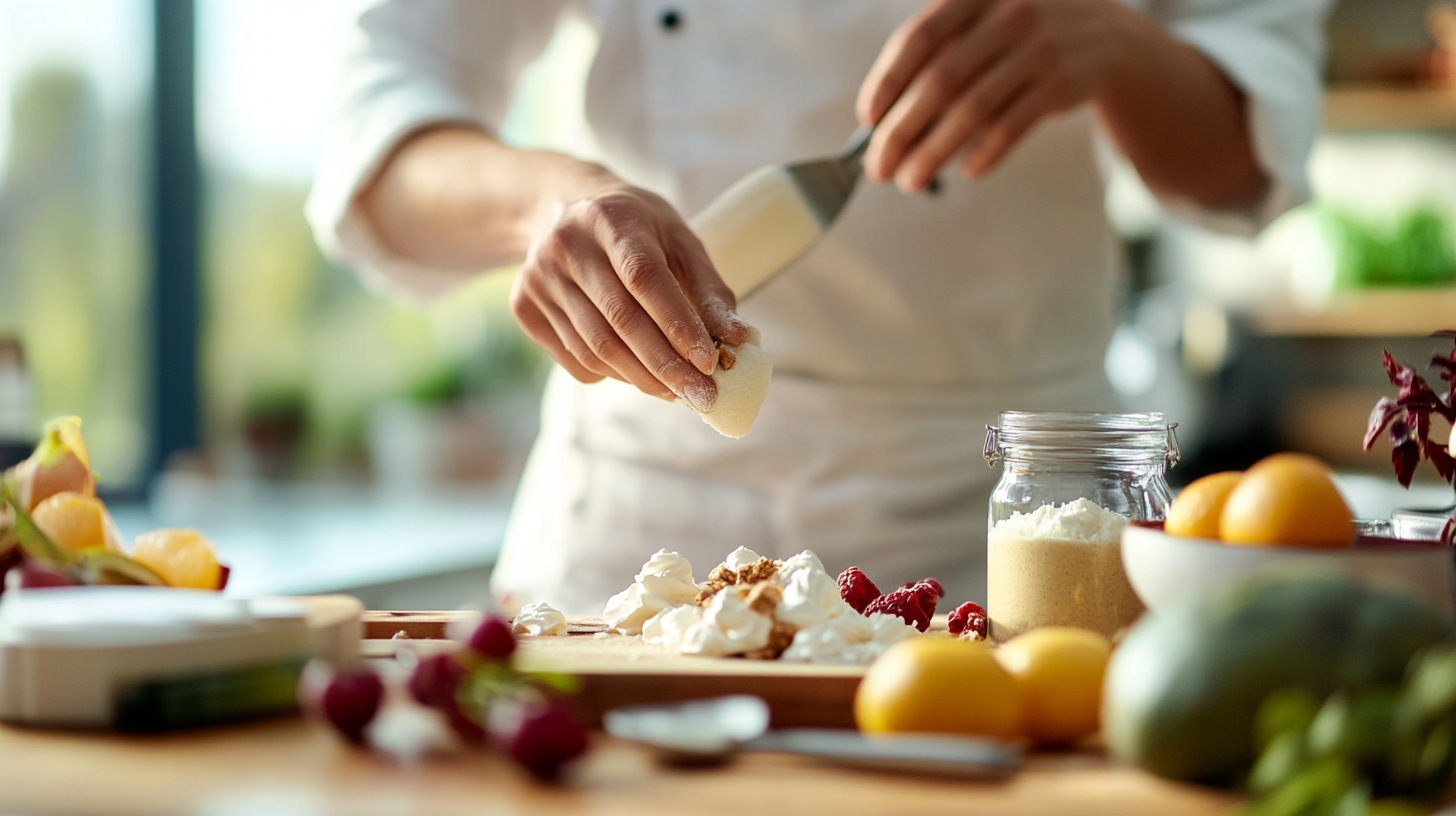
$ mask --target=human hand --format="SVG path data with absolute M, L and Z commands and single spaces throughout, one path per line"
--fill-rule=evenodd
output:
M 1124 40 L 1120 35 L 1133 12 L 1113 0 L 932 0 L 891 35 L 860 89 L 856 110 L 863 123 L 877 126 L 864 162 L 868 177 L 876 181 L 892 181 L 908 193 L 924 189 L 953 155 L 965 149 L 959 168 L 970 178 L 992 171 L 1038 120 L 1093 99 L 1117 59 Z
M 710 376 L 718 360 L 715 339 L 734 346 L 747 340 L 748 326 L 733 312 L 735 296 L 719 277 L 699 240 L 672 207 L 658 196 L 615 179 L 598 177 L 585 195 L 561 202 L 531 245 L 511 293 L 512 312 L 528 335 L 579 381 L 592 383 L 610 376 L 630 383 L 646 393 L 666 400 L 681 397 L 701 413 L 712 410 L 718 389 Z

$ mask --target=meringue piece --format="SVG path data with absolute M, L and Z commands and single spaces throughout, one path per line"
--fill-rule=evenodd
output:
M 758 562 L 761 557 L 758 553 L 744 547 L 739 547 L 729 554 L 724 563 L 729 568 L 736 571 L 752 565 Z
M 867 618 L 850 609 L 848 613 L 825 619 L 799 631 L 780 659 L 792 662 L 851 664 L 859 664 L 872 662 L 896 643 L 918 634 L 917 630 L 897 616 L 875 613 Z
M 827 617 L 836 617 L 853 610 L 842 598 L 836 582 L 821 570 L 800 569 L 792 575 L 784 588 L 784 603 L 794 606 L 807 604 L 819 607 Z
M 693 583 L 692 566 L 688 560 L 679 553 L 663 549 L 656 552 L 642 567 L 636 577 L 636 581 L 641 582 L 645 577 L 650 576 Z
M 801 570 L 810 570 L 827 574 L 822 563 L 815 553 L 809 550 L 805 550 L 785 561 L 779 571 L 778 580 L 781 585 L 786 585 L 795 573 Z
M 791 644 L 779 658 L 784 661 L 823 664 L 856 664 L 862 662 L 860 650 L 857 644 L 851 643 L 839 628 L 826 619 L 818 624 L 804 628 L 797 632 Z
M 771 619 L 750 609 L 735 591 L 721 591 L 716 594 L 698 622 L 694 624 L 685 632 L 681 647 L 682 653 L 717 656 L 734 655 L 766 647 L 773 624 Z
M 758 330 L 750 327 L 747 340 L 740 346 L 723 345 L 720 349 L 718 364 L 711 375 L 717 389 L 717 395 L 706 411 L 698 411 L 702 419 L 721 434 L 731 438 L 740 438 L 748 433 L 766 396 L 773 369 L 772 357 L 761 345 L 761 336 Z M 677 401 L 699 410 L 692 400 L 681 399 Z
M 679 553 L 659 549 L 644 565 L 631 586 L 609 599 L 602 615 L 607 625 L 627 635 L 639 634 L 644 623 L 663 610 L 676 606 L 694 603 L 699 590 L 692 580 L 692 568 L 690 562 Z
M 662 598 L 644 593 L 644 586 L 640 583 L 634 583 L 625 590 L 609 599 L 603 613 L 604 622 L 610 627 L 626 635 L 640 634 L 644 623 L 658 613 L 672 605 Z
M 564 614 L 543 602 L 525 605 L 513 619 L 513 631 L 538 636 L 563 636 L 569 633 Z
M 662 610 L 642 625 L 642 638 L 644 642 L 674 649 L 678 648 L 684 641 L 687 631 L 702 620 L 703 610 L 696 606 L 678 606 Z

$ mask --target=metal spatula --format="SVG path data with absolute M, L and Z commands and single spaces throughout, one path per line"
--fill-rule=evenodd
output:
M 711 203 L 689 223 L 702 240 L 720 275 L 742 302 L 819 241 L 847 204 L 863 171 L 863 158 L 873 129 L 861 128 L 851 139 L 843 153 L 837 157 L 783 166 L 768 166 L 748 174 Z

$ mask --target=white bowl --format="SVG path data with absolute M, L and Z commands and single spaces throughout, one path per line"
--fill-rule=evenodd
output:
M 1157 529 L 1129 525 L 1123 533 L 1121 548 L 1124 569 L 1135 592 L 1149 609 L 1155 611 L 1216 592 L 1256 574 L 1301 572 L 1345 575 L 1368 584 L 1409 594 L 1450 616 L 1456 617 L 1456 576 L 1451 549 L 1430 544 L 1362 546 L 1339 549 L 1235 546 L 1208 539 L 1173 536 Z

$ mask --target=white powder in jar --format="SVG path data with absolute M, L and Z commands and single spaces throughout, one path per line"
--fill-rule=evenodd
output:
M 1026 539 L 1051 539 L 1088 542 L 1118 541 L 1128 521 L 1127 517 L 1104 508 L 1084 497 L 1061 505 L 1050 504 L 1039 507 L 1029 513 L 1013 513 L 1012 516 L 997 523 L 994 528 L 994 534 Z

